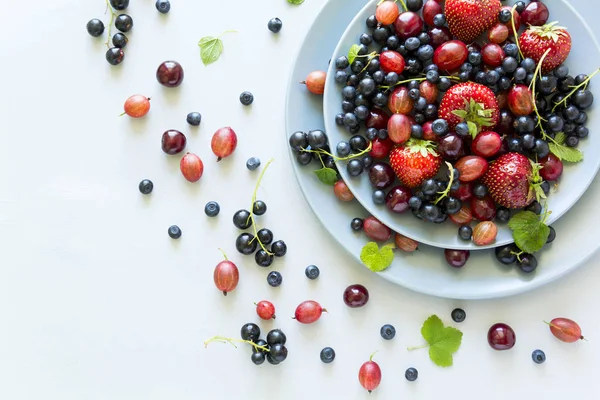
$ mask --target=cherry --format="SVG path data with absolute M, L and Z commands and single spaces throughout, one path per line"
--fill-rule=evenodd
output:
M 583 340 L 582 332 L 580 327 L 577 323 L 570 319 L 566 318 L 555 318 L 548 324 L 553 335 L 558 339 L 564 342 L 570 343 L 575 342 L 579 340 Z
M 475 155 L 470 155 L 461 158 L 456 162 L 455 167 L 460 172 L 459 180 L 462 182 L 469 182 L 474 181 L 480 178 L 484 175 L 487 170 L 488 166 L 488 162 L 482 157 Z
M 375 162 L 371 167 L 369 171 L 369 178 L 371 183 L 374 188 L 379 189 L 385 189 L 392 185 L 395 179 L 395 174 L 392 168 L 389 164 L 382 162 Z
M 388 138 L 384 139 L 377 137 L 372 142 L 372 148 L 369 154 L 373 158 L 379 159 L 384 158 L 388 156 L 394 144 L 392 140 Z
M 401 86 L 394 89 L 388 98 L 388 107 L 392 113 L 409 114 L 413 108 L 414 102 L 408 95 L 409 90 L 406 86 Z
M 181 132 L 176 130 L 169 130 L 163 133 L 161 142 L 162 150 L 166 153 L 172 155 L 176 154 L 180 152 L 185 148 L 186 144 L 186 139 L 185 135 Z
M 334 193 L 338 200 L 345 202 L 349 202 L 353 200 L 354 200 L 355 197 L 348 187 L 346 183 L 342 180 L 338 180 L 334 185 L 333 189 Z
M 496 214 L 496 209 L 495 202 L 489 194 L 480 199 L 475 197 L 471 198 L 471 209 L 474 217 L 480 221 L 490 221 L 494 219 Z
M 295 315 L 294 319 L 301 323 L 306 324 L 310 324 L 316 322 L 321 316 L 323 312 L 327 312 L 327 310 L 321 307 L 321 305 L 317 302 L 312 300 L 308 300 L 303 302 L 298 305 L 295 311 Z
M 195 154 L 191 153 L 187 153 L 180 161 L 180 169 L 182 173 L 186 180 L 190 182 L 196 182 L 202 177 L 204 168 L 202 160 Z
M 466 60 L 468 56 L 468 50 L 466 45 L 462 41 L 456 40 L 451 40 L 442 44 L 435 50 L 433 58 L 434 65 L 437 65 L 440 70 L 445 70 L 450 71 L 458 69 Z
M 227 157 L 233 153 L 237 146 L 237 136 L 235 132 L 229 127 L 224 127 L 217 130 L 213 135 L 211 142 L 211 147 L 214 154 L 218 157 L 216 161 L 219 161 L 223 158 Z
M 386 0 L 377 6 L 375 16 L 376 20 L 383 25 L 390 25 L 394 23 L 398 16 L 400 12 L 398 6 L 395 1 Z
M 428 26 L 434 26 L 434 17 L 438 14 L 442 14 L 443 12 L 441 5 L 437 1 L 433 0 L 427 0 L 423 6 L 422 12 L 423 18 Z
M 495 132 L 491 131 L 486 131 L 484 132 L 480 132 L 473 141 L 471 145 L 471 149 L 474 154 L 481 157 L 488 158 L 493 156 L 498 153 L 502 146 L 502 140 L 499 134 Z
M 495 128 L 498 133 L 502 135 L 505 135 L 514 131 L 513 124 L 514 120 L 514 116 L 509 110 L 505 109 L 500 109 L 498 123 Z
M 233 291 L 236 287 L 239 281 L 239 272 L 237 266 L 233 262 L 229 261 L 224 253 L 223 253 L 225 260 L 219 262 L 215 268 L 213 276 L 215 285 L 226 297 L 227 293 Z
M 387 125 L 387 129 L 389 138 L 394 142 L 398 144 L 404 143 L 410 139 L 411 135 L 411 128 L 413 121 L 409 116 L 402 114 L 393 114 L 389 119 Z
M 500 44 L 504 42 L 508 38 L 509 34 L 509 27 L 505 24 L 498 22 L 488 30 L 488 40 L 493 43 Z
M 381 110 L 374 108 L 369 111 L 369 115 L 366 120 L 365 123 L 366 128 L 386 129 L 389 117 Z
M 451 215 L 449 215 L 450 220 L 456 224 L 460 226 L 469 224 L 473 219 L 472 213 L 470 209 L 470 208 L 465 205 L 463 205 L 460 210 L 456 213 Z M 473 195 L 469 196 L 470 197 Z
M 124 104 L 124 114 L 121 115 L 125 114 L 133 118 L 140 118 L 144 116 L 149 112 L 150 108 L 150 98 L 142 95 L 133 95 L 128 98 Z
M 324 93 L 324 89 L 326 78 L 326 72 L 322 71 L 313 71 L 309 73 L 305 81 L 300 83 L 305 84 L 310 93 L 321 95 Z
M 483 61 L 486 65 L 493 67 L 497 67 L 501 65 L 503 60 L 505 56 L 504 50 L 498 44 L 494 43 L 487 43 L 481 50 Z
M 369 298 L 369 293 L 367 289 L 363 285 L 357 284 L 353 284 L 346 288 L 343 294 L 343 300 L 346 305 L 351 308 L 357 308 L 362 307 L 368 302 Z
M 389 210 L 395 213 L 403 213 L 409 209 L 409 200 L 412 195 L 410 189 L 403 186 L 396 186 L 390 190 L 386 197 L 386 205 Z
M 446 260 L 449 265 L 455 268 L 460 268 L 464 266 L 468 260 L 470 256 L 470 250 L 460 250 L 444 249 L 444 256 Z
M 518 32 L 519 31 L 521 24 L 521 17 L 519 13 L 515 11 L 513 14 L 515 28 Z M 512 7 L 510 6 L 504 6 L 499 10 L 501 11 L 505 9 L 509 11 L 511 11 Z M 512 24 L 511 20 L 509 20 L 506 25 L 508 26 L 512 33 Z
M 442 157 L 448 160 L 455 160 L 464 155 L 464 151 L 463 142 L 462 138 L 455 133 L 449 133 L 438 140 L 438 145 L 437 150 L 441 153 Z
M 363 229 L 368 238 L 375 241 L 380 242 L 384 242 L 388 240 L 391 236 L 391 230 L 377 219 L 373 216 L 369 216 L 363 220 Z
M 257 314 L 261 319 L 266 320 L 274 319 L 276 318 L 275 313 L 275 307 L 271 302 L 266 300 L 259 301 L 261 302 L 256 303 L 256 310 Z
M 433 104 L 436 102 L 439 92 L 437 85 L 428 81 L 423 81 L 420 85 L 419 89 L 421 96 L 425 98 L 428 104 Z
M 495 350 L 506 350 L 511 349 L 515 345 L 516 341 L 516 336 L 514 331 L 511 327 L 506 324 L 502 323 L 496 323 L 490 327 L 489 331 L 487 336 L 489 345 Z
M 394 73 L 400 74 L 404 71 L 405 65 L 405 61 L 402 55 L 395 51 L 389 50 L 381 53 L 379 59 L 381 70 L 385 73 L 396 72 Z
M 399 15 L 394 24 L 396 32 L 400 39 L 405 40 L 410 37 L 415 36 L 421 32 L 423 28 L 423 20 L 416 13 L 408 11 L 409 12 L 404 12 Z
M 451 195 L 456 198 L 463 202 L 473 197 L 473 191 L 474 183 L 472 182 L 461 182 L 459 185 L 458 189 L 454 191 L 451 191 Z
M 505 92 L 501 92 L 496 95 L 496 100 L 498 104 L 498 107 L 502 109 L 508 107 L 508 94 Z
M 358 378 L 361 385 L 364 388 L 370 393 L 378 387 L 381 381 L 382 377 L 381 369 L 377 363 L 372 360 L 374 354 L 370 356 L 369 361 L 363 363 L 359 370 Z
M 542 169 L 540 170 L 540 174 L 543 179 L 549 181 L 554 181 L 558 179 L 562 175 L 563 169 L 563 164 L 561 160 L 550 152 L 547 156 L 539 160 L 539 162 L 542 166 Z
M 511 87 L 508 94 L 508 106 L 512 113 L 516 116 L 523 116 L 531 114 L 534 110 L 534 105 L 532 93 L 526 85 L 518 84 Z
M 472 233 L 472 239 L 475 244 L 479 246 L 484 246 L 492 244 L 495 240 L 497 236 L 497 227 L 495 223 L 490 221 L 482 221 L 475 226 Z
M 452 35 L 447 27 L 432 27 L 428 33 L 430 37 L 430 44 L 435 48 L 452 39 Z
M 522 18 L 523 23 L 534 26 L 539 26 L 544 25 L 547 21 L 549 17 L 549 11 L 547 7 L 544 3 L 537 1 L 533 2 L 532 0 L 527 6 L 524 11 L 520 15 L 521 20 Z
M 159 65 L 156 73 L 156 77 L 159 83 L 167 87 L 178 87 L 182 82 L 184 78 L 184 72 L 182 66 L 178 62 L 174 61 L 165 61 Z
M 438 141 L 440 137 L 433 132 L 432 127 L 432 121 L 427 121 L 422 125 L 423 133 L 423 139 L 426 140 L 436 142 Z

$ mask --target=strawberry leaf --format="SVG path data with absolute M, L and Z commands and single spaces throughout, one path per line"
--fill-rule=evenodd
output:
M 512 216 L 508 223 L 509 228 L 513 231 L 513 238 L 518 248 L 527 253 L 534 253 L 542 249 L 546 242 L 550 233 L 550 229 L 542 219 L 548 214 L 540 216 L 530 211 L 522 211 Z
M 361 250 L 360 258 L 364 265 L 374 272 L 380 272 L 388 268 L 392 263 L 394 256 L 393 252 L 394 244 L 383 245 L 380 249 L 376 242 L 369 242 Z
M 474 122 L 470 121 L 467 121 L 468 128 L 469 132 L 473 139 L 478 135 L 479 131 L 478 127 L 477 126 Z

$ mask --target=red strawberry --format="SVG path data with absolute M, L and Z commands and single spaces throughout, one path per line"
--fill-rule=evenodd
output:
M 489 167 L 483 178 L 483 182 L 488 188 L 490 194 L 496 203 L 507 208 L 521 208 L 526 206 L 536 199 L 537 192 L 536 187 L 541 180 L 539 177 L 539 166 L 523 155 L 519 153 L 511 152 L 500 157 L 489 165 Z
M 495 95 L 490 89 L 483 85 L 472 82 L 466 82 L 452 86 L 444 95 L 440 104 L 438 113 L 439 117 L 447 120 L 452 131 L 459 122 L 466 121 L 474 138 L 483 126 L 490 130 L 497 124 L 499 115 L 499 107 Z
M 570 52 L 572 43 L 571 38 L 565 27 L 556 26 L 557 21 L 541 26 L 531 26 L 520 35 L 519 40 L 519 45 L 524 56 L 532 58 L 538 64 L 546 51 L 550 49 L 542 64 L 542 72 L 545 73 L 552 71 L 566 60 Z
M 397 145 L 390 151 L 390 164 L 397 176 L 405 186 L 412 188 L 419 186 L 423 180 L 434 177 L 438 172 L 441 166 L 442 158 L 435 150 L 435 146 L 434 142 L 415 139 L 411 139 L 402 145 Z
M 445 5 L 445 12 L 450 32 L 456 37 L 467 44 L 473 41 L 480 35 L 491 27 L 497 20 L 499 12 L 502 6 L 500 0 L 446 0 Z

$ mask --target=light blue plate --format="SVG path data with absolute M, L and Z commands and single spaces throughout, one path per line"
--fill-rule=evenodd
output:
M 597 238 L 598 229 L 593 227 L 600 226 L 600 213 L 589 212 L 600 202 L 600 182 L 597 177 L 576 206 L 554 225 L 557 231 L 557 240 L 540 254 L 538 270 L 529 276 L 520 273 L 514 268 L 505 268 L 496 262 L 492 251 L 485 250 L 472 253 L 469 261 L 463 269 L 455 270 L 447 265 L 440 249 L 424 245 L 416 253 L 404 254 L 397 250 L 394 262 L 386 271 L 379 273 L 383 278 L 415 291 L 442 297 L 461 299 L 481 299 L 507 296 L 531 290 L 561 277 L 575 268 L 591 256 L 600 244 Z M 331 0 L 322 8 L 300 49 L 290 77 L 286 108 L 286 133 L 287 137 L 297 130 L 323 129 L 324 125 L 321 99 L 308 93 L 298 82 L 303 80 L 311 70 L 325 69 L 338 40 L 354 16 L 364 5 L 364 0 Z M 343 248 L 352 254 L 357 260 L 356 268 L 364 268 L 359 258 L 361 248 L 369 240 L 362 234 L 353 232 L 348 225 L 355 216 L 363 217 L 370 214 L 357 202 L 340 203 L 333 194 L 332 188 L 319 182 L 312 171 L 320 167 L 315 163 L 303 167 L 296 163 L 294 154 L 290 151 L 291 160 L 296 177 L 303 193 L 317 217 Z M 583 69 L 592 69 L 594 65 L 584 64 Z

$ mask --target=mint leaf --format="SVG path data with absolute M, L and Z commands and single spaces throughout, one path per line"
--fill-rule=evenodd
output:
M 291 4 L 298 5 L 302 4 L 305 1 L 303 0 L 287 0 L 287 2 Z
M 563 161 L 575 163 L 583 160 L 583 153 L 579 150 L 575 148 L 569 147 L 564 145 L 560 145 L 551 141 L 550 140 L 549 145 L 550 152 Z
M 445 327 L 443 323 L 439 317 L 435 315 L 431 315 L 424 323 L 421 329 L 421 334 L 428 344 L 417 348 L 429 347 L 429 355 L 431 360 L 437 365 L 443 367 L 448 367 L 453 365 L 453 355 L 460 347 L 462 340 L 463 333 L 457 329 L 452 327 Z M 416 348 L 408 348 L 411 350 Z
M 350 49 L 347 57 L 350 64 L 352 64 L 358 55 L 358 53 L 360 50 L 360 46 L 356 44 L 353 44 Z
M 320 181 L 325 184 L 330 185 L 334 185 L 337 181 L 337 175 L 336 171 L 330 168 L 324 167 L 324 168 L 314 171 Z
M 390 266 L 394 257 L 393 250 L 394 246 L 391 244 L 385 245 L 380 249 L 376 242 L 369 242 L 361 250 L 360 258 L 364 265 L 374 272 L 381 272 Z
M 530 211 L 522 211 L 512 216 L 508 223 L 509 228 L 513 231 L 513 238 L 518 248 L 527 253 L 534 253 L 542 249 L 546 242 L 550 232 L 549 227 L 542 221 L 541 217 Z

